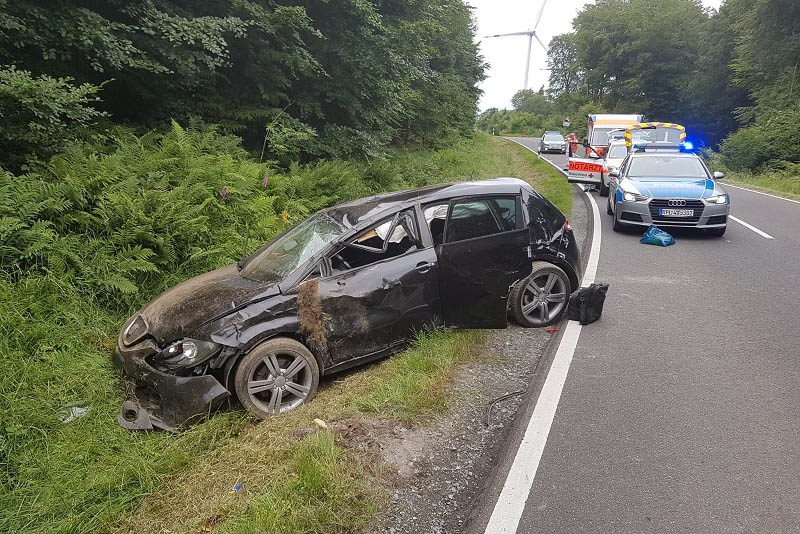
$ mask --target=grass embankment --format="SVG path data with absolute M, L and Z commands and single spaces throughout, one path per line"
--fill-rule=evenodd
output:
M 562 177 L 559 181 L 521 147 L 483 134 L 442 151 L 399 151 L 392 158 L 368 163 L 331 162 L 279 171 L 256 163 L 227 140 L 175 129 L 163 138 L 124 139 L 105 156 L 73 153 L 23 177 L 2 176 L 0 322 L 0 531 L 51 532 L 152 531 L 195 532 L 206 527 L 221 532 L 345 532 L 366 524 L 378 503 L 363 484 L 364 470 L 374 467 L 340 448 L 327 432 L 300 437 L 315 417 L 328 421 L 366 414 L 412 421 L 439 412 L 447 407 L 446 384 L 453 366 L 469 357 L 483 335 L 479 332 L 437 332 L 423 336 L 412 349 L 386 362 L 324 381 L 315 401 L 288 415 L 257 423 L 240 411 L 219 414 L 181 434 L 127 432 L 114 423 L 123 395 L 109 357 L 122 320 L 159 292 L 185 278 L 234 260 L 241 249 L 245 224 L 250 227 L 252 243 L 264 241 L 287 225 L 326 205 L 367 194 L 471 177 L 518 176 L 528 179 L 563 210 L 569 210 L 569 191 Z M 74 406 L 89 408 L 86 414 L 68 423 L 61 422 L 64 410 Z M 236 483 L 244 484 L 239 492 L 230 492 Z
M 726 172 L 726 176 L 725 181 L 740 186 L 793 199 L 800 200 L 800 164 L 797 174 L 790 174 L 786 172 L 774 171 L 766 171 L 759 173 L 748 173 L 732 171 Z
M 723 171 L 726 175 L 723 184 L 727 183 L 794 199 L 800 199 L 800 164 L 777 160 L 773 160 L 766 164 L 760 166 L 758 172 L 743 170 L 745 167 L 734 169 L 724 164 L 725 159 L 720 154 L 708 151 L 705 155 L 707 164 L 712 171 Z

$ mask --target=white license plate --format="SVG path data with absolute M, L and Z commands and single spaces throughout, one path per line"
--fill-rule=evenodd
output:
M 676 217 L 692 217 L 694 214 L 694 210 L 688 209 L 665 209 L 661 208 L 659 212 L 661 216 Z

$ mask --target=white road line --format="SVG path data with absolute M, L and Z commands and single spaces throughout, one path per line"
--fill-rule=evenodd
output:
M 731 187 L 762 195 L 774 198 L 783 200 L 794 203 L 800 204 L 800 201 L 780 196 L 763 192 L 734 185 L 725 182 L 724 187 Z
M 728 217 L 738 223 L 758 234 L 767 239 L 774 239 L 774 237 L 744 221 L 739 219 L 733 215 L 729 215 Z
M 582 328 L 577 321 L 568 321 L 567 325 L 520 445 L 498 500 L 485 530 L 485 534 L 511 534 L 516 532 L 540 462 Z M 584 287 L 594 282 L 599 259 L 601 240 L 601 223 L 599 210 L 595 201 L 591 194 L 586 192 L 592 208 L 593 220 L 592 244 L 586 270 L 581 283 Z

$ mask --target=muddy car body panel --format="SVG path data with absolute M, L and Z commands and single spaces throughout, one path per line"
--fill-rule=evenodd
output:
M 507 323 L 508 295 L 513 285 L 530 274 L 532 262 L 540 259 L 559 265 L 577 288 L 580 265 L 576 244 L 563 215 L 525 182 L 514 178 L 441 185 L 362 199 L 324 210 L 286 231 L 239 263 L 191 279 L 162 294 L 125 324 L 118 342 L 114 361 L 150 395 L 137 388 L 137 400 L 127 402 L 119 423 L 135 430 L 151 421 L 158 428 L 177 428 L 222 405 L 233 395 L 232 381 L 239 360 L 265 341 L 279 336 L 297 339 L 313 353 L 322 376 L 394 353 L 406 344 L 413 333 L 433 324 L 461 328 L 504 328 Z M 190 351 L 197 363 L 176 366 Z

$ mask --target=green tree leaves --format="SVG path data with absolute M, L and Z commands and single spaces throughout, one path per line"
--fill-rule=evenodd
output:
M 16 169 L 27 159 L 34 157 L 47 157 L 63 149 L 69 140 L 76 137 L 79 129 L 88 127 L 105 114 L 91 107 L 98 99 L 99 87 L 86 83 L 78 85 L 71 78 L 55 78 L 44 75 L 35 77 L 29 72 L 12 67 L 0 68 L 0 117 L 3 123 L 0 132 L 0 166 Z
M 34 76 L 69 77 L 77 87 L 104 86 L 99 100 L 84 106 L 108 113 L 112 120 L 146 128 L 174 119 L 184 122 L 219 125 L 222 131 L 239 135 L 249 149 L 259 154 L 265 141 L 266 156 L 283 161 L 331 156 L 363 157 L 374 154 L 393 141 L 426 144 L 470 131 L 473 125 L 484 66 L 477 52 L 470 10 L 462 0 L 399 0 L 379 3 L 363 0 L 212 0 L 201 2 L 137 0 L 99 2 L 76 0 L 54 3 L 43 0 L 0 3 L 0 64 L 22 66 Z M 42 93 L 37 106 L 44 106 L 48 97 Z M 23 153 L 38 150 L 30 144 Z M 272 122 L 285 109 L 280 122 Z M 8 160 L 0 147 L 0 159 Z

